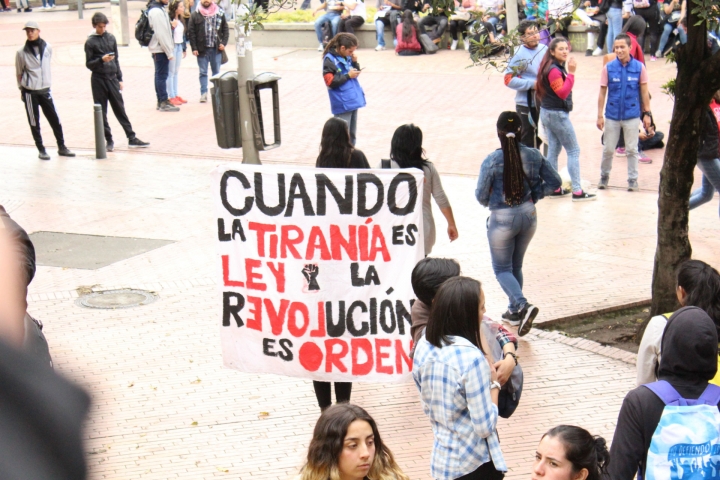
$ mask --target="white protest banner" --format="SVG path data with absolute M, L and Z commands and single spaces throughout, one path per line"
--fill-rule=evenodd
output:
M 212 174 L 218 233 L 218 262 L 223 305 L 221 336 L 224 366 L 247 372 L 278 374 L 324 381 L 398 382 L 406 380 L 411 369 L 410 309 L 414 298 L 410 281 L 412 268 L 424 256 L 422 214 L 423 172 L 417 169 L 401 170 L 318 169 L 308 167 L 231 164 L 218 167 Z

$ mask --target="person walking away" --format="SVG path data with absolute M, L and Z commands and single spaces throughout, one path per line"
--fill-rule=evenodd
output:
M 720 129 L 720 90 L 715 94 L 704 119 L 703 135 L 701 141 L 701 146 L 698 155 L 697 167 L 702 171 L 702 183 L 700 188 L 692 192 L 690 199 L 690 208 L 691 210 L 713 199 L 715 190 L 720 191 L 720 150 L 718 138 L 718 133 Z
M 658 375 L 660 381 L 635 388 L 626 395 L 619 413 L 610 452 L 611 461 L 608 467 L 608 478 L 615 480 L 631 480 L 636 478 L 711 478 L 698 472 L 694 476 L 688 471 L 689 463 L 682 465 L 667 460 L 672 448 L 694 448 L 705 444 L 716 445 L 720 439 L 719 387 L 708 383 L 716 375 L 718 364 L 718 338 L 717 327 L 702 309 L 695 307 L 682 307 L 669 318 L 662 339 L 662 353 Z M 698 406 L 702 406 L 703 418 L 700 422 L 696 414 Z M 665 405 L 671 402 L 678 406 L 668 408 L 675 410 L 675 418 Z M 669 444 L 662 439 L 673 439 Z
M 125 132 L 130 148 L 148 147 L 149 143 L 141 141 L 135 134 L 126 113 L 122 93 L 123 85 L 116 39 L 112 34 L 106 31 L 108 20 L 104 13 L 98 12 L 93 15 L 91 21 L 95 31 L 87 39 L 84 47 L 86 60 L 86 67 L 92 72 L 91 79 L 91 87 L 94 103 L 102 106 L 104 130 L 106 142 L 106 150 L 110 152 L 114 151 L 114 143 L 110 127 L 107 118 L 107 108 L 109 102 L 114 114 Z
M 170 20 L 164 8 L 168 3 L 169 0 L 150 0 L 147 6 L 147 10 L 148 20 L 153 32 L 148 48 L 152 55 L 155 69 L 155 78 L 154 78 L 157 101 L 157 110 L 164 112 L 175 112 L 180 111 L 178 107 L 169 102 L 167 90 L 167 81 L 169 69 L 169 61 L 174 58 L 174 43 L 172 35 Z
M 39 112 L 40 108 L 52 129 L 58 145 L 58 156 L 75 157 L 75 154 L 66 147 L 61 123 L 55 107 L 51 93 L 51 67 L 52 47 L 40 37 L 40 31 L 38 23 L 34 21 L 28 21 L 23 28 L 26 34 L 27 40 L 23 47 L 16 52 L 15 63 L 17 85 L 21 92 L 21 99 L 25 104 L 25 108 L 32 135 L 39 152 L 38 158 L 49 161 L 50 157 L 46 152 L 41 135 Z
M 676 294 L 679 303 L 682 307 L 691 306 L 701 308 L 713 321 L 720 335 L 720 273 L 705 262 L 698 260 L 687 260 L 681 264 L 677 271 Z M 652 317 L 645 328 L 639 346 L 636 365 L 637 373 L 637 386 L 657 381 L 661 354 L 661 343 L 668 319 L 673 313 L 667 313 Z M 720 386 L 720 379 L 717 375 L 709 382 Z
M 538 70 L 546 52 L 547 47 L 539 42 L 540 38 L 537 22 L 530 20 L 524 20 L 518 25 L 517 30 L 523 44 L 515 50 L 515 54 L 510 60 L 504 75 L 504 81 L 506 86 L 516 91 L 515 100 L 516 110 L 522 121 L 522 129 L 520 142 L 527 147 L 539 149 L 542 142 L 538 136 L 539 109 L 535 101 L 535 93 Z
M 542 438 L 536 452 L 532 470 L 534 480 L 600 480 L 606 477 L 607 469 L 611 460 L 604 437 L 593 436 L 586 430 L 576 426 L 560 425 L 548 431 Z
M 169 63 L 169 68 L 167 86 L 169 100 L 173 105 L 179 106 L 188 102 L 179 96 L 178 87 L 179 73 L 181 62 L 186 56 L 187 42 L 186 27 L 187 21 L 184 15 L 185 11 L 185 5 L 183 0 L 172 0 L 169 6 L 168 11 L 172 26 L 174 45 L 175 43 L 174 57 Z
M 355 54 L 358 44 L 357 39 L 353 34 L 345 33 L 339 33 L 328 43 L 323 52 L 323 78 L 329 94 L 331 109 L 333 115 L 348 122 L 352 145 L 356 145 L 357 118 L 358 110 L 366 105 L 365 94 L 358 80 L 361 70 Z
M 412 11 L 406 10 L 403 14 L 403 20 L 396 28 L 397 44 L 395 50 L 397 55 L 404 56 L 409 56 L 420 55 L 422 52 L 422 47 L 417 37 L 418 28 Z
M 375 15 L 374 22 L 376 27 L 377 41 L 376 51 L 380 51 L 385 50 L 384 27 L 388 26 L 393 35 L 394 46 L 397 46 L 396 28 L 399 22 L 399 17 L 401 13 L 401 0 L 394 0 L 395 2 L 388 0 L 382 0 L 382 5 L 380 5 Z
M 208 63 L 214 76 L 220 72 L 222 53 L 228 43 L 229 33 L 227 22 L 223 10 L 212 0 L 201 0 L 200 4 L 195 12 L 191 16 L 188 27 L 188 35 L 193 53 L 197 58 L 199 70 L 200 92 L 200 103 L 207 103 L 208 79 Z
M 614 52 L 617 58 L 604 66 L 601 73 L 600 90 L 598 101 L 598 111 L 597 128 L 604 132 L 604 144 L 601 168 L 601 176 L 598 185 L 599 189 L 607 189 L 615 150 L 621 132 L 623 130 L 628 169 L 628 191 L 639 191 L 638 180 L 638 122 L 642 121 L 646 131 L 652 131 L 652 118 L 648 88 L 648 76 L 645 66 L 630 55 L 631 39 L 627 34 L 618 34 L 614 44 Z M 607 96 L 607 105 L 604 104 Z
M 481 333 L 480 322 L 485 312 L 485 297 L 479 281 L 467 277 L 459 276 L 449 279 L 441 285 L 435 296 L 425 334 L 416 347 L 413 360 L 412 375 L 419 392 L 423 410 L 430 420 L 434 439 L 430 463 L 432 478 L 440 480 L 464 479 L 502 480 L 507 469 L 497 434 L 499 385 L 496 367 L 490 363 L 485 354 L 490 352 L 486 338 Z
M 339 31 L 354 34 L 355 29 L 358 28 L 364 24 L 366 19 L 366 7 L 363 0 L 347 0 L 343 2 L 345 10 L 341 16 L 341 19 L 339 27 Z
M 355 149 L 350 140 L 350 135 L 347 122 L 339 118 L 333 117 L 327 120 L 323 128 L 320 147 L 320 152 L 316 160 L 316 168 L 344 168 L 369 169 L 370 165 L 362 151 Z M 313 385 L 320 410 L 324 411 L 332 404 L 331 389 L 331 382 L 313 381 Z M 334 382 L 336 403 L 350 402 L 352 387 L 352 382 Z
M 413 124 L 406 124 L 397 128 L 393 135 L 391 142 L 390 163 L 385 167 L 383 160 L 377 168 L 416 168 L 423 171 L 424 175 L 422 211 L 424 232 L 423 232 L 425 256 L 429 256 L 436 241 L 435 223 L 432 213 L 431 197 L 433 198 L 447 222 L 447 231 L 448 239 L 452 242 L 458 238 L 458 233 L 451 205 L 444 191 L 439 174 L 433 164 L 425 158 L 425 152 L 422 146 L 423 136 L 421 129 Z
M 501 112 L 496 126 L 501 148 L 490 154 L 482 163 L 475 194 L 479 204 L 489 208 L 491 213 L 486 226 L 493 270 L 498 281 L 509 300 L 508 309 L 501 317 L 510 324 L 518 326 L 518 335 L 523 336 L 529 332 L 540 309 L 528 302 L 523 293 L 523 277 L 522 268 L 525 254 L 537 228 L 537 214 L 535 204 L 544 197 L 544 190 L 553 191 L 563 184 L 559 174 L 538 151 L 521 144 L 518 139 L 522 126 L 520 116 L 515 112 Z
M 576 63 L 574 58 L 569 56 L 569 49 L 567 40 L 563 38 L 554 38 L 548 48 L 539 68 L 536 97 L 541 101 L 541 111 L 540 118 L 546 130 L 548 139 L 548 161 L 557 172 L 558 156 L 563 146 L 566 150 L 568 158 L 568 169 L 572 183 L 572 201 L 576 202 L 597 200 L 596 195 L 585 192 L 581 187 L 580 166 L 579 161 L 580 149 L 573 126 L 569 118 L 569 113 L 573 110 L 572 93 Z M 560 198 L 568 193 L 560 187 L 556 190 L 545 194 L 550 198 Z
M 324 52 L 325 48 L 323 34 L 323 27 L 326 23 L 330 24 L 332 39 L 337 35 L 341 18 L 341 14 L 344 9 L 342 1 L 336 0 L 327 0 L 319 5 L 317 9 L 313 11 L 313 16 L 320 11 L 326 10 L 326 13 L 319 17 L 315 22 L 314 26 L 319 45 L 317 51 Z

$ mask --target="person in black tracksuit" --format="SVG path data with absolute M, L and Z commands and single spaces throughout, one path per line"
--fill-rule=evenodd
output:
M 105 31 L 108 21 L 107 17 L 99 11 L 92 16 L 92 23 L 96 31 L 89 36 L 85 44 L 86 67 L 92 71 L 91 85 L 94 104 L 100 104 L 102 108 L 107 151 L 114 151 L 114 144 L 111 131 L 107 118 L 107 106 L 109 101 L 116 118 L 123 128 L 129 141 L 129 148 L 148 147 L 149 144 L 138 139 L 135 134 L 125 111 L 124 103 L 121 91 L 123 89 L 122 74 L 119 64 L 117 42 L 113 35 Z

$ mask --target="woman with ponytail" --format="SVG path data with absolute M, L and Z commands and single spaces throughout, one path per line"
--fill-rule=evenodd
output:
M 505 321 L 518 327 L 518 334 L 522 336 L 528 333 L 539 310 L 527 301 L 522 292 L 523 282 L 522 266 L 525 253 L 537 227 L 537 217 L 535 205 L 543 197 L 546 190 L 553 191 L 561 187 L 562 180 L 554 168 L 537 149 L 529 148 L 520 143 L 522 124 L 520 116 L 515 112 L 505 111 L 498 117 L 497 131 L 501 146 L 484 160 L 481 168 L 475 195 L 480 204 L 489 208 L 491 212 L 487 225 L 487 232 L 493 269 L 497 279 L 509 299 L 508 309 L 502 316 Z
M 323 78 L 328 89 L 330 99 L 331 109 L 333 115 L 346 121 L 349 127 L 352 146 L 356 145 L 357 115 L 357 110 L 366 105 L 364 92 L 357 79 L 361 72 L 360 67 L 355 54 L 358 44 L 357 38 L 352 33 L 338 33 L 327 45 L 323 52 Z
M 597 436 L 593 436 L 586 430 L 577 426 L 561 425 L 550 430 L 543 436 L 537 449 L 533 466 L 533 480 L 599 480 L 606 476 L 606 469 L 610 461 L 610 455 L 604 438 Z

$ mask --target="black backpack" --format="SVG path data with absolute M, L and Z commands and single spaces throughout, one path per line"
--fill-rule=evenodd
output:
M 143 48 L 149 46 L 149 44 L 154 34 L 154 32 L 150 25 L 148 16 L 149 8 L 141 11 L 141 15 L 135 26 L 135 38 Z

